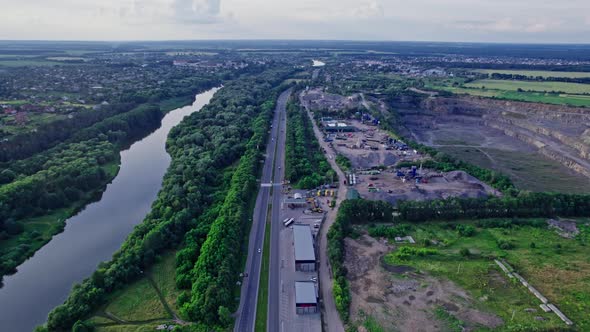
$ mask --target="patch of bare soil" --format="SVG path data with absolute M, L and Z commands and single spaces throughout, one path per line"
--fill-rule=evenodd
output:
M 575 220 L 560 219 L 558 220 L 552 219 L 547 220 L 549 228 L 554 228 L 558 234 L 562 237 L 570 239 L 574 238 L 574 237 L 580 233 L 578 229 Z
M 358 184 L 356 188 L 363 198 L 374 200 L 382 200 L 387 201 L 393 204 L 400 200 L 422 200 L 443 199 L 451 197 L 472 198 L 481 198 L 490 195 L 500 196 L 502 194 L 490 186 L 463 171 L 453 171 L 445 173 L 441 173 L 426 169 L 418 174 L 424 178 L 419 184 L 413 179 L 404 181 L 390 170 L 385 171 L 378 175 L 357 175 L 357 182 Z
M 475 301 L 465 291 L 449 281 L 439 279 L 409 270 L 397 270 L 387 271 L 380 262 L 382 257 L 394 248 L 389 244 L 378 241 L 366 234 L 355 240 L 348 238 L 344 241 L 346 245 L 345 262 L 352 292 L 351 317 L 353 321 L 360 319 L 363 313 L 373 316 L 386 331 L 443 331 L 447 329 L 445 322 L 439 321 L 434 314 L 434 310 L 438 307 L 443 307 L 448 312 L 464 322 L 464 331 L 474 330 L 478 326 L 484 326 L 490 328 L 495 328 L 503 323 L 499 317 L 479 310 L 475 308 Z

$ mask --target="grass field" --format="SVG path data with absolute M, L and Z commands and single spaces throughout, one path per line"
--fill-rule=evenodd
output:
M 495 169 L 509 176 L 518 188 L 533 191 L 548 191 L 568 193 L 590 193 L 590 180 L 583 176 L 565 169 L 562 165 L 555 161 L 541 157 L 539 154 L 531 153 L 517 152 L 486 148 L 444 147 L 439 147 L 438 149 L 455 157 L 485 168 Z M 489 159 L 487 155 L 494 159 L 493 161 Z
M 27 100 L 0 100 L 0 104 L 9 105 L 14 105 L 16 106 L 21 105 L 27 103 Z
M 581 107 L 590 107 L 590 100 L 589 96 L 583 95 L 551 93 L 537 92 L 525 92 L 498 90 L 487 89 L 473 88 L 467 88 L 438 85 L 427 85 L 426 87 L 430 89 L 446 91 L 455 94 L 463 94 L 484 97 L 529 102 L 533 102 Z
M 97 331 L 153 331 L 157 325 L 172 321 L 173 315 L 177 312 L 176 299 L 180 293 L 175 287 L 175 267 L 176 261 L 174 252 L 167 252 L 159 258 L 158 262 L 145 272 L 144 277 L 109 295 L 107 304 L 101 307 L 89 320 L 97 325 Z
M 270 206 L 266 224 L 263 248 L 263 256 L 260 275 L 260 283 L 257 304 L 255 327 L 255 332 L 264 332 L 266 331 L 268 308 L 268 297 L 269 275 L 270 240 L 270 232 L 271 224 L 267 221 L 270 221 Z
M 477 69 L 472 72 L 489 74 L 498 73 L 496 74 L 516 75 L 520 75 L 532 77 L 555 78 L 581 78 L 590 77 L 590 72 L 560 72 L 554 71 L 532 70 L 508 70 L 486 69 Z
M 21 221 L 24 226 L 24 231 L 18 235 L 5 240 L 0 241 L 0 259 L 8 259 L 3 256 L 14 250 L 22 251 L 19 256 L 20 260 L 16 261 L 17 265 L 32 255 L 52 238 L 53 235 L 61 231 L 64 225 L 64 221 L 72 215 L 74 210 L 73 208 L 66 208 L 53 211 L 51 214 L 38 217 L 27 218 Z
M 28 120 L 25 124 L 21 125 L 16 124 L 14 116 L 10 115 L 0 115 L 0 122 L 2 125 L 2 131 L 4 135 L 15 135 L 30 132 L 34 129 L 42 125 L 58 120 L 64 119 L 68 116 L 62 114 L 48 113 L 27 113 Z
M 517 91 L 519 88 L 525 91 L 548 92 L 554 91 L 557 92 L 562 92 L 570 94 L 579 94 L 590 93 L 590 84 L 586 84 L 563 82 L 545 82 L 529 81 L 507 80 L 502 80 L 484 79 L 464 84 L 465 87 L 470 88 L 480 88 L 485 87 L 485 89 L 511 91 Z
M 45 66 L 66 65 L 70 65 L 69 63 L 65 62 L 52 61 L 48 61 L 43 59 L 35 60 L 37 59 L 23 60 L 4 60 L 3 62 L 0 58 L 0 67 L 4 66 L 5 67 L 12 67 L 35 66 Z
M 438 277 L 449 279 L 468 291 L 474 299 L 478 299 L 483 309 L 494 312 L 504 320 L 505 324 L 500 330 L 512 331 L 517 330 L 530 330 L 534 328 L 564 328 L 565 324 L 554 313 L 544 313 L 539 308 L 540 301 L 533 296 L 524 286 L 506 277 L 493 261 L 494 257 L 503 258 L 575 323 L 578 329 L 585 331 L 590 329 L 590 317 L 587 313 L 590 308 L 590 258 L 587 247 L 590 243 L 590 227 L 588 219 L 578 220 L 578 228 L 583 232 L 574 239 L 561 238 L 554 230 L 543 227 L 523 226 L 511 228 L 489 228 L 475 227 L 475 234 L 468 236 L 462 236 L 446 223 L 425 223 L 411 226 L 410 234 L 416 239 L 417 245 L 407 245 L 417 248 L 425 248 L 427 239 L 431 243 L 427 248 L 436 250 L 436 254 L 423 256 L 416 255 L 405 259 L 398 258 L 395 251 L 386 256 L 385 261 L 390 264 L 410 266 Z M 499 249 L 502 242 L 510 243 L 514 248 L 508 249 Z M 534 312 L 526 312 L 529 307 L 537 310 Z M 476 225 L 472 220 L 465 223 Z M 534 318 L 542 316 L 543 320 L 538 320 Z

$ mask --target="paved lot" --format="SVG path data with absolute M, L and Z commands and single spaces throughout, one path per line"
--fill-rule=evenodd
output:
M 305 331 L 316 332 L 322 332 L 320 312 L 313 314 L 300 315 L 296 314 L 295 305 L 295 281 L 310 281 L 312 277 L 318 278 L 317 272 L 303 272 L 295 271 L 294 245 L 293 238 L 293 230 L 291 226 L 280 229 L 280 253 L 281 263 L 280 278 L 281 282 L 280 299 L 280 332 L 301 332 Z M 318 231 L 318 228 L 314 228 L 315 223 L 321 223 L 324 214 L 312 213 L 304 213 L 306 208 L 299 208 L 291 209 L 285 205 L 281 207 L 280 216 L 281 223 L 285 218 L 296 218 L 294 223 L 310 225 L 314 238 Z M 283 198 L 288 197 L 283 194 Z

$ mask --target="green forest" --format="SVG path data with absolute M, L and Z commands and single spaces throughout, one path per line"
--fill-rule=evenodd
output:
M 70 212 L 63 217 L 67 217 L 93 199 L 117 173 L 119 159 L 119 152 L 129 141 L 131 137 L 142 136 L 156 128 L 159 124 L 163 115 L 159 107 L 152 105 L 137 108 L 129 112 L 113 116 L 81 130 L 75 134 L 77 139 L 70 143 L 65 142 L 28 158 L 5 163 L 0 174 L 0 258 L 0 276 L 11 272 L 23 261 L 30 256 L 54 234 L 62 230 L 64 220 L 59 224 L 52 225 L 53 229 L 46 235 L 33 228 L 25 232 L 24 221 L 28 218 L 47 216 L 63 208 L 68 208 Z
M 195 329 L 227 324 L 226 309 L 235 305 L 233 292 L 242 255 L 239 249 L 243 244 L 248 226 L 251 191 L 256 190 L 255 181 L 270 119 L 278 89 L 274 88 L 291 72 L 276 67 L 255 75 L 246 75 L 234 81 L 228 82 L 200 112 L 193 113 L 171 131 L 167 143 L 167 150 L 173 159 L 151 211 L 142 223 L 136 227 L 110 261 L 102 264 L 90 277 L 74 288 L 65 302 L 50 313 L 46 325 L 38 330 L 56 331 L 68 330 L 79 320 L 83 320 L 105 300 L 106 295 L 138 278 L 142 270 L 154 263 L 156 256 L 170 248 L 185 247 L 178 253 L 177 285 L 188 290 L 178 300 L 183 303 L 182 315 L 201 324 L 186 328 Z M 235 169 L 228 184 L 226 172 L 221 171 L 234 165 Z M 228 187 L 221 204 L 219 189 Z M 190 251 L 198 251 L 198 256 L 183 257 Z
M 50 122 L 31 132 L 3 140 L 0 144 L 0 277 L 15 271 L 16 267 L 33 254 L 55 234 L 63 230 L 65 220 L 98 196 L 118 172 L 119 152 L 131 143 L 158 128 L 165 113 L 171 109 L 166 101 L 176 101 L 175 97 L 192 95 L 197 91 L 202 91 L 218 84 L 218 79 L 210 74 L 195 77 L 189 81 L 193 85 L 181 87 L 172 83 L 166 90 L 150 95 L 137 96 L 131 92 L 122 94 L 119 101 L 97 110 L 78 113 L 73 118 Z M 31 218 L 44 220 L 36 223 L 28 222 Z
M 92 137 L 93 132 L 84 130 L 107 119 L 130 112 L 141 106 L 152 105 L 164 100 L 182 96 L 194 96 L 196 91 L 203 91 L 221 83 L 218 78 L 206 76 L 193 78 L 185 87 L 170 85 L 166 90 L 151 94 L 133 92 L 129 91 L 121 95 L 119 99 L 106 106 L 102 107 L 98 110 L 79 112 L 71 117 L 46 123 L 37 128 L 34 132 L 20 134 L 0 142 L 0 162 L 26 158 L 63 142 L 77 142 L 83 137 Z
M 312 123 L 304 109 L 299 106 L 296 102 L 292 101 L 287 104 L 287 124 L 285 162 L 285 177 L 297 188 L 312 189 L 332 181 L 337 181 L 336 174 L 331 168 L 324 155 L 314 135 Z

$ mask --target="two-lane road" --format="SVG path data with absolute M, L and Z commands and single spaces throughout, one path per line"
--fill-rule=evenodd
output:
M 263 253 L 257 251 L 263 248 L 264 237 L 268 205 L 270 200 L 272 204 L 271 223 L 276 224 L 280 205 L 280 192 L 284 169 L 285 130 L 286 126 L 286 102 L 292 90 L 287 90 L 280 95 L 275 109 L 270 133 L 267 145 L 266 153 L 261 180 L 261 185 L 256 202 L 249 241 L 248 256 L 245 270 L 248 274 L 242 286 L 239 306 L 234 331 L 239 332 L 253 332 L 256 316 L 256 309 L 260 278 L 260 273 Z M 271 301 L 273 289 L 269 287 L 269 324 L 271 324 L 271 310 L 278 310 L 278 293 L 275 305 Z M 274 237 L 271 236 L 271 258 L 270 269 L 274 268 L 273 263 L 273 243 Z M 273 185 L 279 192 L 271 196 Z M 272 227 L 271 231 L 276 230 L 278 233 L 278 227 Z M 277 323 L 278 325 L 278 312 L 275 311 Z M 268 324 L 268 331 L 279 331 L 271 329 Z M 271 285 L 273 281 L 269 280 Z

